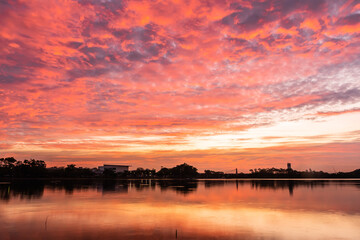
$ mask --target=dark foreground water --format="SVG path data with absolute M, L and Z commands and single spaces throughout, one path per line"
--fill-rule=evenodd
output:
M 130 180 L 126 181 L 44 181 L 0 182 L 0 240 L 17 239 L 52 239 L 158 239 L 360 239 L 360 181 L 350 180 L 333 181 L 319 180 L 215 180 L 181 181 Z

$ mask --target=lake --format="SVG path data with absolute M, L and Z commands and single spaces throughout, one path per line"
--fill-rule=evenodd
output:
M 167 239 L 360 239 L 360 180 L 231 180 L 224 180 L 108 180 L 22 181 L 0 182 L 0 240 L 49 239 Z

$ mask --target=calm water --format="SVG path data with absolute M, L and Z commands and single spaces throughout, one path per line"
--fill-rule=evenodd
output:
M 360 239 L 360 181 L 350 180 L 337 181 L 315 180 L 290 181 L 286 180 L 220 180 L 174 181 L 137 180 L 132 181 L 63 181 L 41 182 L 0 182 L 0 240 L 15 239 L 128 239 Z

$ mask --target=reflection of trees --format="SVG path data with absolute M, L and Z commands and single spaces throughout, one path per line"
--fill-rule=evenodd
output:
M 103 193 L 127 193 L 129 188 L 133 188 L 137 191 L 150 190 L 154 190 L 158 186 L 162 192 L 166 190 L 175 191 L 179 193 L 186 194 L 190 193 L 196 190 L 199 182 L 192 180 L 164 180 L 142 179 L 136 179 L 134 180 L 106 180 L 102 181 L 102 185 L 100 187 Z
M 28 199 L 28 200 L 33 199 L 38 199 L 42 197 L 44 190 L 44 185 L 43 183 L 39 181 L 40 182 L 17 182 L 6 184 L 1 184 L 0 187 L 0 199 L 3 200 L 7 201 L 13 198 Z
M 198 185 L 198 181 L 196 180 L 159 180 L 157 183 L 161 190 L 161 191 L 172 190 L 177 191 L 175 192 L 183 194 L 185 195 L 192 192 L 196 190 Z
M 5 200 L 9 200 L 12 198 L 28 199 L 28 200 L 40 198 L 43 196 L 44 190 L 45 188 L 52 191 L 65 191 L 66 194 L 73 194 L 74 191 L 82 191 L 87 190 L 91 188 L 95 188 L 99 184 L 94 181 L 85 181 L 87 180 L 75 181 L 68 180 L 60 181 L 49 181 L 41 180 L 35 181 L 30 181 L 18 181 L 12 182 L 8 184 L 0 184 L 0 199 Z
M 206 188 L 216 187 L 218 186 L 220 187 L 225 185 L 225 180 L 204 180 L 205 189 Z
M 102 183 L 102 192 L 105 193 L 128 193 L 129 185 L 129 181 L 124 181 L 108 180 L 104 180 Z
M 254 189 L 262 189 L 283 190 L 288 190 L 290 195 L 293 195 L 295 189 L 299 187 L 313 188 L 318 187 L 323 187 L 327 186 L 331 183 L 326 180 L 269 180 L 242 180 L 236 179 L 238 180 L 203 180 L 205 188 L 220 187 L 231 185 L 235 185 L 237 189 L 241 186 L 246 185 L 250 185 Z
M 86 191 L 90 189 L 96 189 L 104 193 L 128 193 L 130 187 L 137 191 L 148 190 L 155 190 L 158 186 L 162 191 L 165 190 L 175 191 L 178 193 L 187 194 L 196 190 L 199 182 L 192 180 L 156 180 L 150 179 L 128 180 L 113 180 L 107 179 L 105 180 L 68 180 L 36 181 L 26 182 L 19 181 L 7 184 L 0 185 L 0 198 L 4 200 L 8 200 L 14 197 L 19 197 L 23 199 L 28 199 L 41 198 L 45 188 L 51 191 L 63 191 L 67 194 L 72 194 L 77 191 Z
M 33 181 L 17 181 L 9 183 L 0 184 L 0 199 L 8 201 L 13 198 L 28 199 L 28 200 L 42 198 L 45 189 L 52 191 L 63 191 L 67 194 L 72 194 L 77 191 L 97 190 L 103 193 L 122 193 L 127 194 L 131 188 L 137 191 L 149 190 L 154 191 L 157 187 L 162 191 L 173 191 L 185 195 L 192 193 L 196 191 L 199 183 L 204 185 L 206 189 L 217 187 L 233 186 L 240 191 L 239 187 L 247 185 L 254 189 L 288 190 L 290 195 L 293 195 L 297 188 L 301 187 L 310 188 L 323 188 L 331 184 L 351 184 L 360 187 L 359 181 L 338 181 L 332 180 L 331 182 L 326 180 L 237 180 L 177 180 L 173 179 L 165 180 L 143 179 L 127 180 L 99 180 L 90 179 L 86 180 L 57 180 L 47 181 L 43 180 Z
M 251 180 L 250 183 L 252 188 L 259 189 L 271 189 L 275 190 L 282 189 L 288 189 L 290 195 L 293 195 L 294 189 L 298 187 L 308 187 L 306 188 L 322 187 L 322 188 L 330 184 L 329 183 L 328 181 L 316 180 L 312 181 L 312 180 L 303 181 L 305 180 Z
M 71 195 L 75 191 L 85 191 L 90 189 L 94 189 L 98 185 L 97 181 L 91 180 L 75 180 L 77 181 L 71 180 L 56 180 L 54 181 L 45 181 L 45 187 L 50 190 L 65 191 L 65 193 Z
M 297 187 L 302 186 L 310 188 L 317 187 L 324 187 L 329 184 L 329 182 L 325 180 L 305 180 L 307 181 L 299 180 L 251 180 L 250 183 L 251 181 L 252 188 L 269 189 L 273 189 L 275 190 L 280 189 L 284 189 L 289 188 L 289 186 Z

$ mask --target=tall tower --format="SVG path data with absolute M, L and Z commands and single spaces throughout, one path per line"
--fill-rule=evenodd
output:
M 292 170 L 291 165 L 291 163 L 287 163 L 287 170 Z

